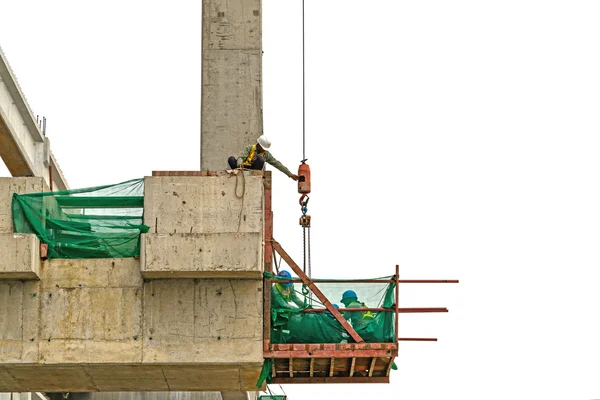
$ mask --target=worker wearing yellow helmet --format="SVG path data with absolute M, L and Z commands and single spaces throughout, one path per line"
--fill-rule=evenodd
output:
M 268 151 L 271 146 L 271 142 L 265 135 L 261 135 L 257 140 L 256 144 L 249 145 L 245 147 L 239 157 L 229 156 L 228 163 L 231 169 L 235 169 L 241 167 L 248 169 L 259 170 L 263 170 L 265 162 L 276 168 L 297 182 L 298 176 L 294 174 L 280 162 L 272 156 L 272 154 Z

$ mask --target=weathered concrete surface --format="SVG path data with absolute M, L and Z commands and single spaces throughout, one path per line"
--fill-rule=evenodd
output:
M 264 212 L 264 174 L 246 172 L 243 174 L 200 177 L 146 177 L 145 182 L 145 204 L 144 221 L 150 228 L 150 232 L 142 236 L 142 247 L 141 251 L 142 273 L 145 278 L 247 278 L 261 279 L 263 269 Z
M 218 363 L 223 361 L 223 356 L 244 363 L 262 363 L 262 282 L 254 280 L 200 280 L 159 280 L 147 282 L 144 289 L 144 362 L 156 362 L 160 363 L 187 362 Z
M 81 393 L 74 393 L 69 396 L 69 400 L 224 400 L 220 392 L 166 392 L 125 392 Z M 1 400 L 10 400 L 8 399 L 0 399 Z M 249 400 L 254 400 L 250 398 Z
M 0 257 L 0 280 L 7 279 L 21 279 L 25 280 L 32 279 L 39 279 L 40 263 L 40 243 L 37 237 L 32 234 L 20 234 L 0 233 L 0 249 L 2 249 L 2 254 Z
M 0 233 L 13 233 L 12 214 L 12 199 L 13 193 L 21 194 L 30 193 L 35 193 L 49 191 L 48 187 L 42 178 L 28 177 L 23 177 L 19 178 L 0 178 Z
M 43 261 L 40 270 L 40 281 L 0 280 L 0 391 L 68 391 L 75 392 L 108 391 L 236 391 L 254 390 L 262 364 L 262 280 L 202 279 L 176 279 L 143 281 L 138 259 L 93 259 L 89 260 L 61 260 Z
M 197 366 L 175 365 L 161 365 L 143 366 L 133 369 L 129 366 L 116 365 L 98 366 L 90 366 L 76 365 L 68 366 L 46 365 L 41 366 L 21 365 L 0 365 L 0 390 L 8 391 L 8 387 L 21 391 L 72 392 L 98 392 L 137 391 L 141 390 L 150 391 L 254 391 L 260 373 L 261 365 L 206 365 Z
M 263 238 L 261 233 L 215 233 L 211 234 L 197 233 L 171 235 L 167 234 L 144 234 L 141 249 L 141 257 L 143 268 L 143 274 L 145 278 L 199 278 L 249 278 L 260 279 L 262 275 L 261 248 Z
M 237 155 L 244 146 L 254 142 L 262 133 L 262 21 L 261 0 L 243 0 L 232 2 L 225 0 L 203 0 L 202 79 L 201 170 L 219 170 L 227 168 L 227 156 Z
M 159 177 L 147 179 L 145 217 L 153 232 L 144 239 L 144 253 L 141 259 L 99 259 L 42 261 L 39 268 L 39 281 L 0 280 L 0 391 L 94 392 L 99 391 L 222 391 L 231 392 L 254 391 L 263 362 L 262 341 L 262 288 L 264 217 L 264 189 L 262 172 L 251 172 L 230 177 L 227 173 L 201 177 Z M 200 272 L 220 279 L 158 279 L 144 281 L 142 270 L 158 274 L 176 271 L 185 275 Z M 16 247 L 4 246 L 5 258 L 20 254 Z
M 210 177 L 146 177 L 144 197 L 144 223 L 150 227 L 150 233 L 200 233 L 263 232 L 263 199 L 264 191 L 262 174 L 258 175 L 246 172 L 244 176 L 229 175 Z

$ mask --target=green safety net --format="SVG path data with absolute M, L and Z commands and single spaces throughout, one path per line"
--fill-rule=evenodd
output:
M 12 210 L 14 230 L 18 233 L 35 233 L 40 241 L 48 245 L 48 258 L 117 258 L 136 257 L 140 255 L 140 234 L 148 232 L 149 227 L 143 224 L 143 200 L 144 183 L 143 179 L 136 179 L 113 185 L 108 185 L 82 189 L 25 194 L 13 194 Z
M 294 293 L 282 300 L 282 286 L 274 284 L 271 291 L 271 343 L 294 343 L 298 344 L 317 343 L 350 343 L 354 341 L 339 322 L 328 312 L 302 312 L 307 308 L 325 308 L 316 296 L 311 293 L 302 284 L 294 283 L 293 288 Z M 328 300 L 341 308 L 347 308 L 340 301 L 343 292 L 350 289 L 356 292 L 360 305 L 355 306 L 365 308 L 391 308 L 395 303 L 395 283 L 387 283 L 392 277 L 375 278 L 370 283 L 339 283 L 321 282 L 317 279 L 312 279 L 315 284 Z M 386 311 L 375 312 L 358 311 L 342 313 L 365 342 L 370 343 L 395 342 L 395 313 Z M 276 281 L 277 277 L 270 276 Z
M 266 272 L 265 277 L 273 279 L 271 291 L 271 343 L 284 344 L 329 344 L 354 342 L 345 329 L 329 312 L 302 312 L 309 308 L 321 309 L 325 308 L 316 296 L 300 283 L 294 283 L 290 295 L 276 283 L 278 277 Z M 313 282 L 329 301 L 341 308 L 347 308 L 341 301 L 342 294 L 347 290 L 353 290 L 356 294 L 361 308 L 388 308 L 392 310 L 375 312 L 359 311 L 341 313 L 366 343 L 385 343 L 396 342 L 395 321 L 395 312 L 392 311 L 395 304 L 395 283 L 389 283 L 393 276 L 371 279 L 369 283 L 359 282 L 321 282 L 317 279 L 312 279 Z M 270 383 L 273 359 L 266 359 L 256 387 L 261 387 L 264 382 Z

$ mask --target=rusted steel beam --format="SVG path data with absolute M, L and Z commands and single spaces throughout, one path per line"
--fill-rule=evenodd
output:
M 297 378 L 277 377 L 272 380 L 272 383 L 277 384 L 302 384 L 325 383 L 340 383 L 344 384 L 349 383 L 389 383 L 389 377 L 315 377 Z
M 389 312 L 408 313 L 431 312 L 448 312 L 447 308 L 398 308 L 397 310 L 394 308 L 372 308 L 366 307 L 364 308 L 342 308 L 336 309 L 340 312 L 347 312 L 366 311 Z M 312 309 L 307 309 L 300 311 L 306 313 L 318 313 L 329 312 L 329 309 L 317 308 Z
M 273 231 L 272 195 L 272 179 L 270 171 L 265 171 L 265 174 L 263 178 L 264 182 L 264 225 L 265 229 L 264 236 L 264 270 L 267 272 L 273 272 L 272 263 L 272 248 L 271 243 Z
M 439 339 L 435 338 L 399 338 L 396 340 L 401 341 L 436 341 Z
M 385 376 L 389 376 L 391 370 L 394 362 L 394 357 L 391 357 L 389 360 L 386 370 Z
M 310 377 L 313 377 L 314 371 L 314 365 L 315 359 L 313 358 L 311 358 L 310 365 L 310 369 L 309 373 Z
M 269 349 L 270 341 L 271 319 L 271 279 L 265 277 L 263 280 L 263 352 L 267 352 Z
M 365 279 L 345 280 L 323 279 L 310 279 L 315 283 L 382 283 L 380 284 L 389 283 L 394 283 L 396 280 L 385 279 L 387 280 L 379 279 Z M 293 279 L 278 279 L 277 281 L 280 283 L 285 283 L 289 282 L 296 283 L 300 283 L 304 282 L 300 279 L 296 279 L 292 278 Z
M 383 343 L 345 343 L 323 344 L 270 344 L 269 350 L 274 351 L 297 351 L 302 350 L 310 352 L 318 350 L 330 351 L 341 350 L 345 351 L 352 350 L 384 350 L 397 349 L 398 347 L 397 343 L 389 342 L 385 342 Z
M 311 352 L 304 350 L 272 351 L 264 352 L 264 358 L 283 359 L 292 357 L 293 358 L 329 358 L 333 357 L 338 358 L 351 358 L 355 357 L 360 358 L 383 357 L 396 357 L 398 354 L 398 349 L 377 349 L 375 350 L 335 350 L 331 351 L 327 350 L 319 350 Z
M 394 334 L 396 338 L 398 336 L 399 320 L 399 269 L 399 265 L 396 265 L 395 278 L 396 282 L 395 287 L 395 323 L 395 330 Z
M 380 284 L 389 283 L 394 283 L 397 281 L 394 279 L 356 279 L 352 280 L 350 279 L 346 280 L 342 279 L 339 280 L 335 279 L 312 279 L 313 282 L 318 283 L 382 283 Z M 444 279 L 440 280 L 399 280 L 399 283 L 459 283 L 459 280 L 453 280 Z M 302 279 L 278 279 L 278 282 L 282 283 L 286 283 L 290 282 L 295 283 L 302 283 Z
M 372 358 L 371 363 L 369 369 L 368 377 L 372 377 L 374 370 L 377 358 L 373 357 L 375 358 Z
M 360 343 L 364 342 L 364 341 L 337 309 L 335 309 L 331 303 L 326 297 L 304 273 L 300 268 L 283 249 L 277 241 L 273 240 L 272 245 L 273 249 L 280 255 L 298 276 L 302 281 L 317 297 L 338 322 L 345 328 L 349 335 L 353 338 L 355 342 Z
M 345 312 L 366 311 L 370 311 L 391 312 L 395 312 L 395 308 L 371 308 L 365 307 L 367 308 L 342 308 L 336 309 L 340 312 Z M 306 313 L 318 313 L 329 312 L 329 310 L 328 309 L 320 308 L 315 308 L 311 309 L 306 309 L 301 311 L 301 312 Z

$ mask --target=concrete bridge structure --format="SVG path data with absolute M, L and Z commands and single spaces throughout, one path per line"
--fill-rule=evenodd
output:
M 145 178 L 145 223 L 151 231 L 141 236 L 141 258 L 111 259 L 68 259 L 40 260 L 40 243 L 35 235 L 13 233 L 7 223 L 0 234 L 2 253 L 0 264 L 0 391 L 94 392 L 102 391 L 254 391 L 262 365 L 263 288 L 265 217 L 265 187 L 270 187 L 270 172 L 255 171 L 240 177 L 224 172 L 194 176 L 158 176 Z M 17 181 L 25 188 L 36 189 L 44 185 L 41 178 L 1 178 L 0 197 L 9 199 Z M 236 180 L 245 179 L 244 200 L 236 194 Z M 5 200 L 1 204 L 5 209 L 10 203 Z
M 67 183 L 51 151 L 49 141 L 34 118 L 7 60 L 0 51 L 0 154 L 14 178 L 0 178 L 0 392 L 21 392 L 20 396 L 38 396 L 35 392 L 53 393 L 80 392 L 77 398 L 101 400 L 160 399 L 198 400 L 255 398 L 256 383 L 263 363 L 263 272 L 265 268 L 265 235 L 269 234 L 271 174 L 253 171 L 239 177 L 224 172 L 226 158 L 262 134 L 262 13 L 260 0 L 203 0 L 201 170 L 182 174 L 167 172 L 145 177 L 144 220 L 151 230 L 142 236 L 140 258 L 110 259 L 41 260 L 37 236 L 13 232 L 11 213 L 11 194 L 68 189 Z M 237 186 L 243 180 L 243 193 Z

